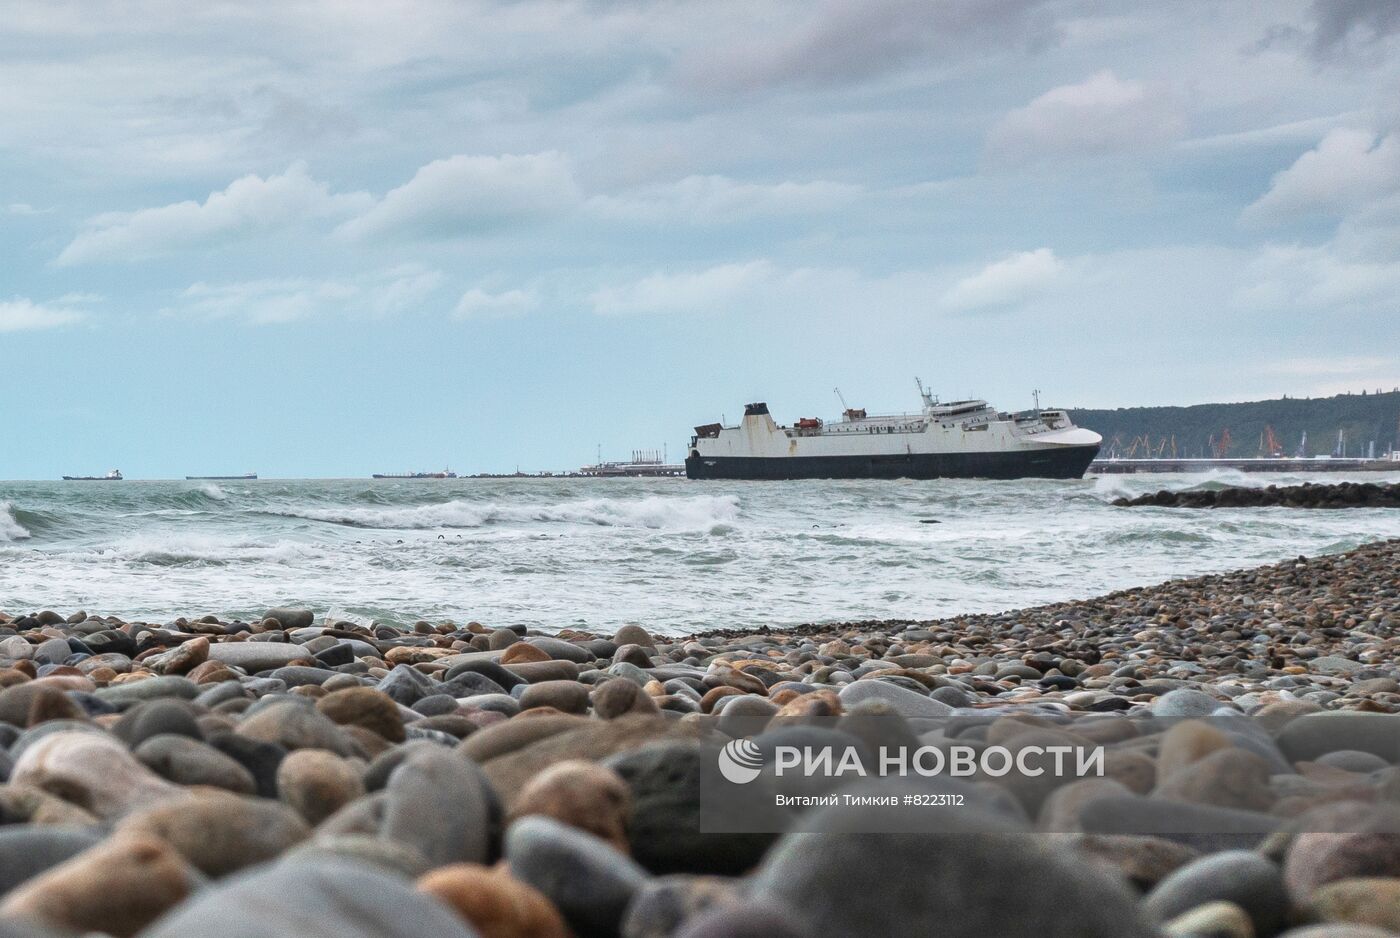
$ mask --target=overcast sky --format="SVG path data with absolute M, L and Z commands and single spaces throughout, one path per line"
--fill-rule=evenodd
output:
M 266 475 L 333 475 L 442 467 L 465 471 L 558 468 L 665 444 L 678 456 L 692 425 L 738 415 L 745 400 L 766 399 L 779 420 L 837 412 L 836 386 L 852 405 L 895 411 L 916 407 L 915 375 L 946 396 L 976 394 L 1006 409 L 1028 406 L 1035 387 L 1048 405 L 1117 406 L 1318 395 L 1400 383 L 1400 1 L 1094 3 L 1026 0 L 474 0 L 233 2 L 0 0 L 0 477 L 37 478 L 120 467 L 132 477 L 258 471 Z

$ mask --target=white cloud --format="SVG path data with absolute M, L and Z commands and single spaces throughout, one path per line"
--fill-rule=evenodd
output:
M 183 291 L 176 306 L 164 311 L 171 315 L 243 319 L 256 324 L 286 323 L 322 315 L 383 316 L 409 311 L 422 305 L 443 281 L 442 273 L 417 265 L 404 265 L 356 278 L 338 280 L 302 278 L 269 278 L 219 284 L 197 282 Z
M 304 278 L 270 278 L 222 284 L 195 283 L 182 292 L 180 306 L 168 312 L 218 318 L 240 317 L 259 324 L 290 322 L 311 316 L 332 303 L 344 304 L 356 295 L 356 289 L 348 284 L 332 281 L 317 281 Z
M 1303 310 L 1318 312 L 1340 310 L 1373 311 L 1377 309 L 1400 307 L 1400 260 L 1371 261 L 1354 259 L 1339 253 L 1331 243 L 1323 246 L 1269 245 L 1262 249 L 1244 271 L 1243 282 L 1233 297 L 1238 306 L 1266 311 Z
M 377 275 L 360 285 L 360 293 L 366 309 L 376 316 L 386 316 L 410 311 L 421 306 L 441 286 L 445 279 L 441 272 L 415 264 L 404 264 Z
M 775 278 L 778 272 L 766 259 L 746 262 L 723 264 L 699 271 L 674 273 L 657 272 L 629 284 L 607 287 L 595 291 L 589 299 L 596 313 L 607 315 L 623 315 L 653 313 L 723 313 L 731 302 Z
M 788 181 L 772 184 L 742 183 L 721 175 L 692 175 L 673 183 L 639 189 L 613 196 L 596 196 L 588 200 L 588 208 L 597 215 L 612 219 L 650 223 L 718 224 L 771 216 L 830 212 L 847 206 L 861 195 L 863 187 L 828 181 L 795 182 Z
M 1091 157 L 1155 149 L 1177 139 L 1187 128 L 1178 104 L 1164 89 L 1129 80 L 1121 80 L 1111 71 L 1101 71 L 1082 83 L 1053 88 L 1021 108 L 1011 111 L 990 130 L 985 147 L 992 162 L 1007 165 L 1029 164 L 1068 157 Z
M 1275 174 L 1268 192 L 1244 210 L 1242 217 L 1248 223 L 1276 223 L 1311 214 L 1340 214 L 1400 189 L 1400 133 L 1391 133 L 1381 138 L 1369 131 L 1353 129 L 1337 129 L 1328 133 L 1315 148 L 1304 153 L 1287 169 Z
M 37 304 L 27 298 L 17 296 L 9 300 L 0 300 L 0 332 L 28 331 L 49 329 L 71 324 L 81 320 L 84 316 L 76 311 L 52 305 Z
M 1357 121 L 1365 116 L 1365 112 L 1353 110 L 1324 116 L 1304 119 L 1263 127 L 1199 137 L 1180 141 L 1176 146 L 1177 151 L 1214 153 L 1254 147 L 1271 147 L 1309 143 L 1318 139 L 1319 134 Z
M 1014 254 L 958 281 L 948 270 L 909 269 L 873 275 L 852 267 L 782 267 L 766 259 L 727 263 L 692 271 L 658 271 L 632 281 L 595 290 L 588 299 L 596 313 L 607 315 L 674 313 L 828 318 L 848 324 L 879 310 L 883 315 L 899 309 L 901 315 L 917 315 L 925 322 L 932 308 L 957 311 L 1017 304 L 1057 292 L 1062 283 L 1069 284 L 1069 267 L 1048 248 Z
M 90 219 L 54 262 L 61 266 L 104 260 L 125 260 L 143 258 L 210 244 L 256 232 L 297 224 L 308 219 L 341 217 L 367 207 L 371 198 L 363 193 L 333 194 L 325 183 L 312 179 L 303 163 L 293 163 L 285 173 L 264 178 L 252 174 L 239 178 L 222 190 L 211 193 L 203 203 L 191 200 L 125 213 L 107 213 Z
M 365 213 L 342 224 L 337 232 L 351 239 L 395 235 L 432 239 L 444 239 L 483 232 L 561 214 L 573 208 L 581 199 L 568 157 L 553 151 L 524 155 L 480 156 L 457 155 L 423 165 L 407 183 L 390 191 Z
M 978 272 L 959 281 L 943 296 L 943 304 L 953 309 L 966 310 L 1013 305 L 1045 292 L 1063 277 L 1067 267 L 1049 248 L 1040 248 L 1032 251 L 1020 252 L 986 266 Z
M 38 209 L 27 203 L 18 202 L 9 204 L 4 208 L 7 214 L 18 216 L 29 216 L 42 214 L 48 210 Z
M 453 315 L 460 319 L 483 318 L 510 318 L 520 316 L 538 306 L 538 298 L 533 292 L 520 289 L 513 289 L 495 293 L 491 293 L 478 287 L 474 287 L 463 294 L 453 310 Z

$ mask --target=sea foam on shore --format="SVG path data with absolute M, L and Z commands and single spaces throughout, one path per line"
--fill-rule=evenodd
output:
M 1292 554 L 1329 553 L 1400 533 L 1400 515 L 1392 508 L 1360 508 L 1345 513 L 1242 509 L 1195 512 L 1116 508 L 1112 499 L 1159 488 L 1195 492 L 1271 481 L 1232 474 L 1073 480 L 901 482 L 693 483 L 683 479 L 341 480 L 186 482 L 127 481 L 107 484 L 0 482 L 0 605 L 10 608 L 102 609 L 157 623 L 182 615 L 253 619 L 269 604 L 344 611 L 403 626 L 421 619 L 523 624 L 543 632 L 575 627 L 609 633 L 629 621 L 642 621 L 657 636 L 874 617 L 926 618 L 1087 597 L 1139 583 L 1252 565 Z
M 316 620 L 305 610 L 273 609 L 256 622 L 184 619 L 158 625 L 55 612 L 0 615 L 0 913 L 26 936 L 92 931 L 121 935 L 301 936 L 311 920 L 327 935 L 449 938 L 535 936 L 855 936 L 875 933 L 965 936 L 1372 935 L 1400 931 L 1400 540 L 1336 554 L 1114 593 L 1093 600 L 929 622 L 867 622 L 662 639 L 635 625 L 609 635 L 421 622 L 408 629 Z M 899 742 L 925 751 L 1028 754 L 1075 746 L 1103 751 L 1102 773 L 1090 778 L 1043 772 L 916 781 L 899 778 L 782 777 L 784 752 L 883 749 Z M 741 804 L 778 796 L 807 807 L 743 818 Z M 1347 922 L 1381 931 L 1308 931 L 1306 922 Z M 728 751 L 754 754 L 754 769 L 726 770 Z

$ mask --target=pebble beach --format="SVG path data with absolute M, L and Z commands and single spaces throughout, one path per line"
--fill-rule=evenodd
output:
M 0 620 L 0 935 L 284 936 L 762 938 L 871 935 L 1372 938 L 1400 934 L 1400 540 L 1379 540 L 1348 551 L 1111 593 L 1094 599 L 931 621 L 874 621 L 657 636 L 640 623 L 606 633 L 422 620 L 406 628 L 333 620 L 304 609 L 270 609 L 254 622 L 198 615 L 141 623 L 89 612 L 8 610 Z M 700 770 L 741 731 L 760 747 L 779 738 L 866 742 L 893 735 L 931 746 L 1023 747 L 1050 739 L 1104 747 L 1103 777 L 1022 782 L 980 776 L 959 785 L 968 806 L 920 833 L 861 833 L 860 817 L 813 807 L 796 830 L 713 832 L 699 819 Z

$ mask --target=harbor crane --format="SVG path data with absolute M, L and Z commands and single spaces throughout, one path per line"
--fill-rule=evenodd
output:
M 1227 457 L 1232 445 L 1231 437 L 1229 427 L 1223 429 L 1218 441 L 1214 434 L 1210 437 L 1208 445 L 1213 458 L 1220 459 Z
M 1283 456 L 1283 446 L 1274 431 L 1271 425 L 1266 425 L 1260 437 L 1259 454 L 1260 458 L 1279 458 Z

